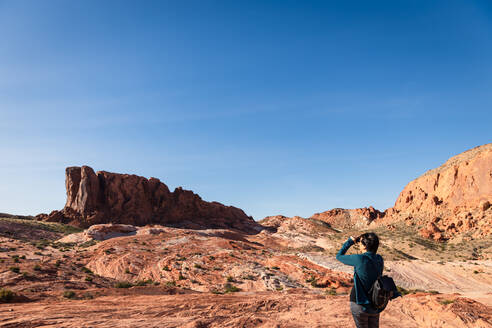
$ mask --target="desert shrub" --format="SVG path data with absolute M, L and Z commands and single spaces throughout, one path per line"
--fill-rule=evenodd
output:
M 228 276 L 227 278 L 227 282 L 234 282 L 235 281 L 233 277 L 232 276 Z
M 15 293 L 8 289 L 6 289 L 2 288 L 1 290 L 0 288 L 0 303 L 4 303 L 9 302 L 14 299 Z
M 41 266 L 37 264 L 33 267 L 33 270 L 37 271 L 41 271 Z
M 92 276 L 86 276 L 85 279 L 85 281 L 92 282 L 93 278 Z
M 148 285 L 153 284 L 153 281 L 150 279 L 146 279 L 148 280 L 140 280 L 135 283 L 135 286 L 144 286 Z
M 283 287 L 278 287 L 277 286 L 276 291 L 282 291 L 283 289 Z
M 439 303 L 443 305 L 446 305 L 454 303 L 454 300 L 444 299 L 440 300 L 439 299 Z
M 163 267 L 162 270 L 165 271 L 171 271 L 169 267 L 167 265 Z
M 73 291 L 66 291 L 63 293 L 63 297 L 70 299 L 74 299 L 76 297 L 76 293 Z
M 241 289 L 231 284 L 227 283 L 225 286 L 225 293 L 228 293 L 239 292 Z
M 166 286 L 169 287 L 174 287 L 176 286 L 176 282 L 174 281 L 168 281 L 167 283 L 166 281 Z
M 81 246 L 78 247 L 83 248 L 87 248 L 96 244 L 97 242 L 95 240 L 92 240 L 85 242 L 79 245 Z
M 58 267 L 60 266 L 62 262 L 60 261 L 62 260 L 58 260 L 55 262 L 55 266 Z
M 82 266 L 81 271 L 88 274 L 93 274 L 93 272 L 89 269 L 85 267 L 83 267 Z
M 305 280 L 307 283 L 311 283 L 316 280 L 314 276 L 310 276 L 309 278 Z
M 126 267 L 125 272 L 126 274 L 130 274 L 131 273 L 129 269 L 127 268 Z
M 278 270 L 281 269 L 277 266 L 274 266 L 270 269 L 274 270 Z
M 133 286 L 133 284 L 132 283 L 123 281 L 124 282 L 118 282 L 113 286 L 116 288 L 129 288 Z
M 194 266 L 195 268 L 204 270 L 206 269 L 199 264 L 195 263 Z
M 179 280 L 185 280 L 186 279 L 180 272 L 178 279 Z
M 15 273 L 20 273 L 20 268 L 18 267 L 10 267 L 9 270 Z
M 326 294 L 331 295 L 337 295 L 337 293 L 335 288 L 331 288 L 326 290 Z

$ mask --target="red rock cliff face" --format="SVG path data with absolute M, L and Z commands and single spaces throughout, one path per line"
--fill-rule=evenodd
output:
M 109 223 L 119 223 L 137 225 L 160 224 L 199 229 L 206 228 L 233 228 L 244 231 L 254 231 L 257 225 L 252 218 L 247 216 L 241 209 L 230 206 L 226 206 L 217 202 L 205 202 L 197 195 L 190 191 L 177 188 L 174 192 L 170 192 L 167 186 L 155 178 L 148 179 L 134 175 L 113 173 L 102 171 L 96 173 L 88 166 L 81 167 L 70 167 L 66 169 L 66 179 L 67 201 L 65 207 L 62 211 L 54 211 L 48 216 L 40 216 L 40 218 L 52 221 L 60 221 L 83 227 L 87 227 L 94 224 Z
M 438 239 L 443 236 L 451 236 L 457 233 L 469 232 L 476 236 L 490 235 L 492 231 L 492 211 L 490 207 L 492 200 L 492 144 L 487 144 L 467 151 L 451 158 L 440 167 L 429 171 L 420 177 L 410 182 L 401 192 L 392 209 L 386 211 L 393 216 L 405 217 L 410 221 L 428 225 L 422 232 L 425 236 L 435 233 Z

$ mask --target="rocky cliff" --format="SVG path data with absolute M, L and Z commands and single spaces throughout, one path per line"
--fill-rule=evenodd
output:
M 94 224 L 111 223 L 116 223 L 136 225 L 159 224 L 197 229 L 208 228 L 232 228 L 244 231 L 254 231 L 257 226 L 254 220 L 245 214 L 241 209 L 216 202 L 207 202 L 191 191 L 176 188 L 174 192 L 170 192 L 167 186 L 155 178 L 148 179 L 134 175 L 113 173 L 102 171 L 95 173 L 93 169 L 87 166 L 80 167 L 67 167 L 66 172 L 66 180 L 67 200 L 64 209 L 60 211 L 54 211 L 49 215 L 44 214 L 38 215 L 38 219 L 61 222 L 83 227 L 88 227 Z
M 415 224 L 422 224 L 427 226 L 421 231 L 424 236 L 440 239 L 463 233 L 467 233 L 478 237 L 492 234 L 492 144 L 487 144 L 482 146 L 471 149 L 451 158 L 438 168 L 428 171 L 420 177 L 410 182 L 402 191 L 396 201 L 394 207 L 386 211 L 388 215 L 394 218 L 403 218 Z
M 396 221 L 404 221 L 409 225 L 419 227 L 422 236 L 438 240 L 443 240 L 460 236 L 474 237 L 479 238 L 492 235 L 492 144 L 487 144 L 464 152 L 451 158 L 438 168 L 430 170 L 407 185 L 400 194 L 393 207 L 383 212 L 371 207 L 352 209 L 337 208 L 314 214 L 310 219 L 320 220 L 327 223 L 334 228 L 343 229 L 361 229 L 381 225 L 390 225 Z M 291 227 L 294 221 L 292 219 L 287 225 Z

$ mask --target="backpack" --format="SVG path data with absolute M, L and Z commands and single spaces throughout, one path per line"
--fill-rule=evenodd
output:
M 368 293 L 368 298 L 374 308 L 378 310 L 384 310 L 388 303 L 390 299 L 392 299 L 397 288 L 392 278 L 388 276 L 384 275 L 385 276 L 379 276 L 373 284 Z

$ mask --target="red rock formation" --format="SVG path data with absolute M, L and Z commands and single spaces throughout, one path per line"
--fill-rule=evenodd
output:
M 362 227 L 366 226 L 376 219 L 379 219 L 385 216 L 385 213 L 373 208 L 372 206 L 364 208 L 350 209 L 337 208 L 320 213 L 314 214 L 311 218 L 323 221 L 329 224 L 334 227 L 341 228 L 358 227 Z
M 440 167 L 429 171 L 420 177 L 410 182 L 403 190 L 396 201 L 395 206 L 387 212 L 394 218 L 409 218 L 411 222 L 424 225 L 432 220 L 435 228 L 423 228 L 422 234 L 427 235 L 433 230 L 432 238 L 439 238 L 438 236 L 443 230 L 450 237 L 458 233 L 472 232 L 476 236 L 490 235 L 492 227 L 492 211 L 489 206 L 492 201 L 492 144 L 487 144 L 467 151 L 451 158 Z
M 244 231 L 254 231 L 257 226 L 253 219 L 245 214 L 241 209 L 230 206 L 226 206 L 217 202 L 206 202 L 191 191 L 176 188 L 174 192 L 170 192 L 167 186 L 155 178 L 148 179 L 134 175 L 113 173 L 102 171 L 96 173 L 88 166 L 70 167 L 66 169 L 66 179 L 67 201 L 65 207 L 62 211 L 54 211 L 49 215 L 39 215 L 38 219 L 68 223 L 82 227 L 87 227 L 95 224 L 114 223 L 137 225 L 160 224 L 200 229 L 205 228 L 232 228 Z

